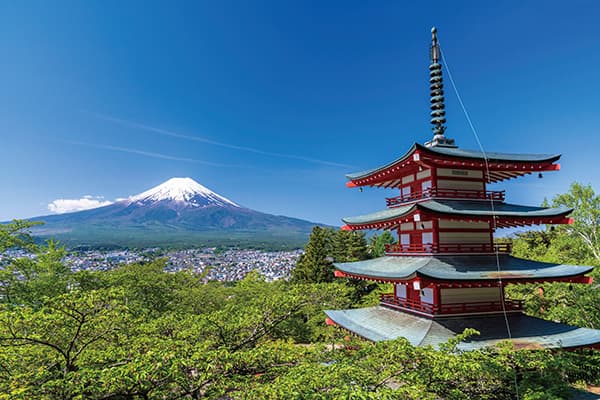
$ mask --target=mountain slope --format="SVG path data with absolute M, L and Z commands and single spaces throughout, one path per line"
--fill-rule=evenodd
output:
M 34 230 L 34 235 L 42 237 L 55 237 L 71 246 L 125 246 L 129 247 L 162 246 L 215 245 L 219 244 L 277 247 L 294 247 L 303 245 L 315 223 L 294 218 L 267 214 L 243 207 L 203 186 L 190 178 L 173 178 L 147 191 L 103 207 L 71 213 L 38 217 L 31 220 L 45 221 L 44 225 Z

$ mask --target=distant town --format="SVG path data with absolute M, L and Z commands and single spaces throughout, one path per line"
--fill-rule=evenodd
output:
M 190 271 L 199 275 L 203 281 L 235 281 L 242 280 L 250 271 L 256 271 L 265 277 L 266 281 L 271 281 L 288 278 L 303 250 L 269 252 L 254 250 L 248 250 L 232 249 L 221 251 L 213 247 L 208 248 L 179 250 L 175 251 L 166 251 L 156 248 L 152 248 L 140 250 L 114 250 L 110 251 L 96 250 L 80 251 L 68 253 L 64 261 L 74 271 L 88 270 L 93 271 L 104 271 L 114 269 L 120 265 L 148 261 L 158 258 L 164 258 L 168 259 L 165 272 Z M 0 257 L 0 268 L 12 258 L 21 257 L 35 257 L 22 250 L 8 251 Z

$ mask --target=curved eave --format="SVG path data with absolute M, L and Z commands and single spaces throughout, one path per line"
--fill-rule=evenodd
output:
M 569 224 L 573 221 L 566 217 L 573 209 L 561 208 L 530 207 L 498 202 L 467 201 L 459 200 L 429 200 L 408 205 L 381 210 L 374 213 L 359 216 L 342 218 L 342 221 L 346 224 L 342 229 L 349 230 L 378 229 L 396 229 L 401 223 L 412 220 L 417 212 L 434 217 L 443 216 L 456 219 L 491 221 L 494 217 L 496 227 L 501 228 L 505 227 L 544 224 Z
M 379 172 L 382 172 L 389 169 L 394 167 L 403 162 L 410 161 L 412 155 L 419 145 L 416 143 L 411 146 L 411 147 L 406 153 L 397 159 L 383 166 L 355 173 L 346 174 L 347 180 L 354 181 L 364 179 L 369 177 Z
M 558 161 L 562 154 L 534 154 L 512 153 L 489 152 L 483 153 L 479 151 L 448 147 L 443 147 L 439 146 L 433 147 L 426 147 L 417 143 L 415 145 L 416 149 L 430 153 L 442 155 L 449 157 L 460 159 L 476 160 L 481 161 L 487 159 L 488 162 L 499 163 L 552 163 Z
M 573 208 L 561 208 L 538 207 L 525 206 L 501 202 L 458 200 L 431 200 L 417 203 L 417 207 L 422 210 L 429 211 L 437 214 L 482 217 L 501 217 L 524 218 L 534 218 L 553 217 L 557 218 L 564 217 L 572 212 Z
M 376 186 L 393 187 L 397 185 L 400 175 L 396 173 L 412 163 L 421 163 L 443 167 L 449 167 L 484 168 L 485 159 L 490 170 L 485 179 L 489 182 L 496 182 L 521 176 L 536 172 L 559 170 L 560 164 L 552 164 L 560 159 L 561 154 L 523 154 L 490 152 L 485 154 L 479 151 L 467 150 L 450 147 L 426 147 L 415 142 L 406 153 L 397 159 L 383 166 L 360 172 L 345 175 L 349 181 L 345 184 L 349 187 L 368 186 Z M 413 155 L 417 151 L 419 156 Z
M 458 349 L 467 351 L 493 346 L 504 340 L 511 340 L 516 348 L 529 349 L 552 348 L 565 348 L 569 349 L 591 347 L 597 348 L 600 341 L 600 330 L 575 327 L 520 314 L 503 316 L 471 317 L 436 319 L 425 318 L 393 310 L 380 306 L 374 307 L 343 310 L 325 310 L 329 324 L 333 324 L 371 341 L 394 340 L 404 336 L 413 346 L 422 346 L 431 345 L 436 347 L 461 333 L 468 327 L 476 329 L 480 333 L 457 345 Z M 509 338 L 505 326 L 507 321 L 511 329 L 511 338 Z
M 387 256 L 368 260 L 344 263 L 334 263 L 335 268 L 352 278 L 372 280 L 398 281 L 410 279 L 414 277 L 418 270 L 428 264 L 431 258 L 427 256 L 421 257 L 391 257 Z
M 394 229 L 403 220 L 411 217 L 417 208 L 417 203 L 409 205 L 391 208 L 365 215 L 353 217 L 342 218 L 342 220 L 346 225 L 347 229 L 351 230 L 358 229 L 382 229 L 380 228 Z
M 546 263 L 522 259 L 506 255 L 500 255 L 497 260 L 496 255 L 478 255 L 448 256 L 438 255 L 436 256 L 411 257 L 403 256 L 387 256 L 369 260 L 346 263 L 335 263 L 334 267 L 344 275 L 335 274 L 339 277 L 344 276 L 353 278 L 378 281 L 395 282 L 411 279 L 417 276 L 423 278 L 440 282 L 452 283 L 474 281 L 500 281 L 515 283 L 521 283 L 547 281 L 564 281 L 578 283 L 591 283 L 591 279 L 583 276 L 592 271 L 594 267 Z M 496 260 L 501 264 L 499 269 Z

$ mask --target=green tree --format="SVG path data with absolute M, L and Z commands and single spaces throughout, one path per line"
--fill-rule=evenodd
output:
M 0 271 L 0 302 L 9 305 L 26 304 L 32 306 L 39 305 L 41 299 L 45 296 L 50 297 L 65 293 L 73 283 L 71 270 L 62 262 L 66 253 L 65 249 L 52 239 L 44 245 L 37 245 L 30 235 L 28 229 L 39 224 L 34 222 L 22 221 L 15 221 L 8 224 L 0 225 L 0 249 L 5 255 L 4 266 Z M 7 257 L 5 252 L 9 249 L 22 249 L 27 251 L 29 255 L 18 258 Z
M 150 313 L 150 315 L 159 315 L 164 312 L 178 308 L 178 292 L 200 286 L 200 281 L 187 271 L 176 274 L 165 274 L 164 270 L 167 260 L 162 258 L 149 262 L 135 263 L 121 266 L 105 273 L 100 284 L 105 287 L 122 287 L 126 296 L 129 308 L 135 309 L 140 313 Z
M 335 262 L 350 262 L 363 260 L 367 258 L 367 242 L 363 232 L 339 230 L 331 233 L 330 240 L 331 240 L 332 256 Z
M 19 220 L 15 220 L 10 223 L 4 224 L 0 224 L 0 252 L 4 253 L 7 249 L 14 248 L 21 248 L 28 249 L 35 248 L 35 244 L 29 232 L 29 228 L 42 224 L 41 222 L 35 222 Z
M 368 250 L 367 241 L 364 233 L 360 231 L 351 231 L 346 240 L 347 241 L 346 258 L 346 262 L 360 261 L 368 258 Z M 343 231 L 340 230 L 340 232 L 345 232 Z
M 322 282 L 330 282 L 334 279 L 331 252 L 331 235 L 328 229 L 315 226 L 312 231 L 309 240 L 305 248 L 305 252 L 299 258 L 296 266 L 292 273 L 292 282 L 311 282 L 315 283 Z
M 71 273 L 62 261 L 60 246 L 51 243 L 31 260 L 9 260 L 15 280 L 3 275 L 3 289 L 11 299 L 0 301 L 0 399 L 210 399 L 294 399 L 298 398 L 431 399 L 514 399 L 517 388 L 523 400 L 566 398 L 569 383 L 580 381 L 596 383 L 600 380 L 600 356 L 594 353 L 534 351 L 518 351 L 509 345 L 477 351 L 459 352 L 456 344 L 475 332 L 468 332 L 435 350 L 430 347 L 414 347 L 405 339 L 375 343 L 349 337 L 340 329 L 325 325 L 323 309 L 349 308 L 355 300 L 352 287 L 344 281 L 313 283 L 309 280 L 291 283 L 285 281 L 267 282 L 258 273 L 250 273 L 243 281 L 232 284 L 213 282 L 202 284 L 197 276 L 186 273 L 164 273 L 164 260 L 119 267 L 111 272 Z M 598 322 L 597 294 L 586 286 L 571 288 L 566 284 L 547 284 L 545 297 L 530 291 L 527 305 L 536 308 L 539 315 L 566 322 L 587 319 L 592 326 Z M 364 236 L 343 234 L 320 228 L 315 230 L 306 252 L 321 268 L 304 270 L 310 279 L 333 278 L 331 271 L 323 272 L 329 265 L 336 238 L 342 238 L 337 249 L 342 260 L 354 260 L 365 255 L 352 249 L 363 247 Z M 0 248 L 6 249 L 17 245 L 10 233 L 0 240 Z M 568 236 L 567 232 L 556 232 L 557 237 Z M 581 303 L 586 307 L 574 311 Z M 22 243 L 30 243 L 25 235 Z
M 591 185 L 583 185 L 574 181 L 567 193 L 556 196 L 552 201 L 553 206 L 562 206 L 574 209 L 572 216 L 574 220 L 573 224 L 556 227 L 557 229 L 562 230 L 582 241 L 586 249 L 598 263 L 600 260 L 600 196 L 596 195 Z
M 516 234 L 516 239 L 512 241 L 512 255 L 522 258 L 541 260 L 550 260 L 556 258 L 556 254 L 553 254 L 553 245 L 556 243 L 557 233 L 554 229 L 546 229 L 542 230 L 532 230 Z
M 98 351 L 102 352 L 119 340 L 119 336 L 124 333 L 122 324 L 125 314 L 123 302 L 118 300 L 119 293 L 112 291 L 95 291 L 85 292 L 75 291 L 50 298 L 44 297 L 37 308 L 24 305 L 3 309 L 0 313 L 0 341 L 2 350 L 0 357 L 2 368 L 0 375 L 0 392 L 6 393 L 9 398 L 72 398 L 78 389 L 77 376 L 89 361 L 88 356 L 90 352 Z M 103 368 L 110 364 L 105 361 L 109 353 L 101 355 L 97 353 L 92 362 Z
M 587 265 L 600 263 L 594 254 L 598 245 L 599 196 L 595 195 L 591 187 L 573 183 L 568 193 L 556 196 L 552 201 L 552 206 L 564 206 L 574 208 L 573 214 L 574 224 L 551 227 L 538 231 L 530 231 L 520 234 L 513 241 L 513 256 L 553 263 Z M 528 314 L 551 320 L 573 325 L 598 329 L 600 325 L 600 293 L 594 285 L 559 283 L 545 283 L 543 284 L 512 285 L 507 288 L 507 293 L 511 298 L 525 300 L 525 307 Z M 597 269 L 590 274 L 597 281 L 600 277 Z
M 385 230 L 382 234 L 375 234 L 370 238 L 368 248 L 368 252 L 370 256 L 374 258 L 384 256 L 385 254 L 385 246 L 388 244 L 392 244 L 396 242 L 393 236 L 390 231 Z

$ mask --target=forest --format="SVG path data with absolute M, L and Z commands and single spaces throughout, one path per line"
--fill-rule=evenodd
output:
M 235 284 L 212 282 L 204 285 L 199 277 L 187 272 L 164 273 L 165 260 L 158 259 L 148 263 L 125 265 L 108 272 L 73 272 L 62 262 L 66 249 L 56 242 L 36 243 L 27 233 L 31 222 L 18 221 L 0 226 L 0 254 L 14 248 L 26 248 L 37 256 L 6 260 L 0 272 L 0 399 L 441 399 L 568 399 L 574 388 L 600 384 L 600 355 L 598 351 L 518 350 L 509 343 L 479 351 L 459 352 L 455 344 L 478 332 L 469 329 L 439 349 L 411 346 L 405 339 L 376 343 L 365 341 L 324 323 L 324 309 L 359 307 L 378 303 L 378 294 L 388 290 L 387 286 L 334 278 L 332 262 L 378 257 L 393 239 L 387 232 L 367 239 L 364 235 L 315 227 L 290 281 L 267 282 L 254 272 Z M 567 193 L 558 195 L 547 204 L 575 207 L 573 225 L 546 227 L 518 234 L 512 240 L 514 256 L 567 264 L 600 266 L 600 198 L 591 187 L 574 183 Z M 542 284 L 544 296 L 540 296 L 540 284 L 514 285 L 508 288 L 509 297 L 525 300 L 527 314 L 583 327 L 600 329 L 600 274 L 596 268 L 592 286 L 560 283 Z

